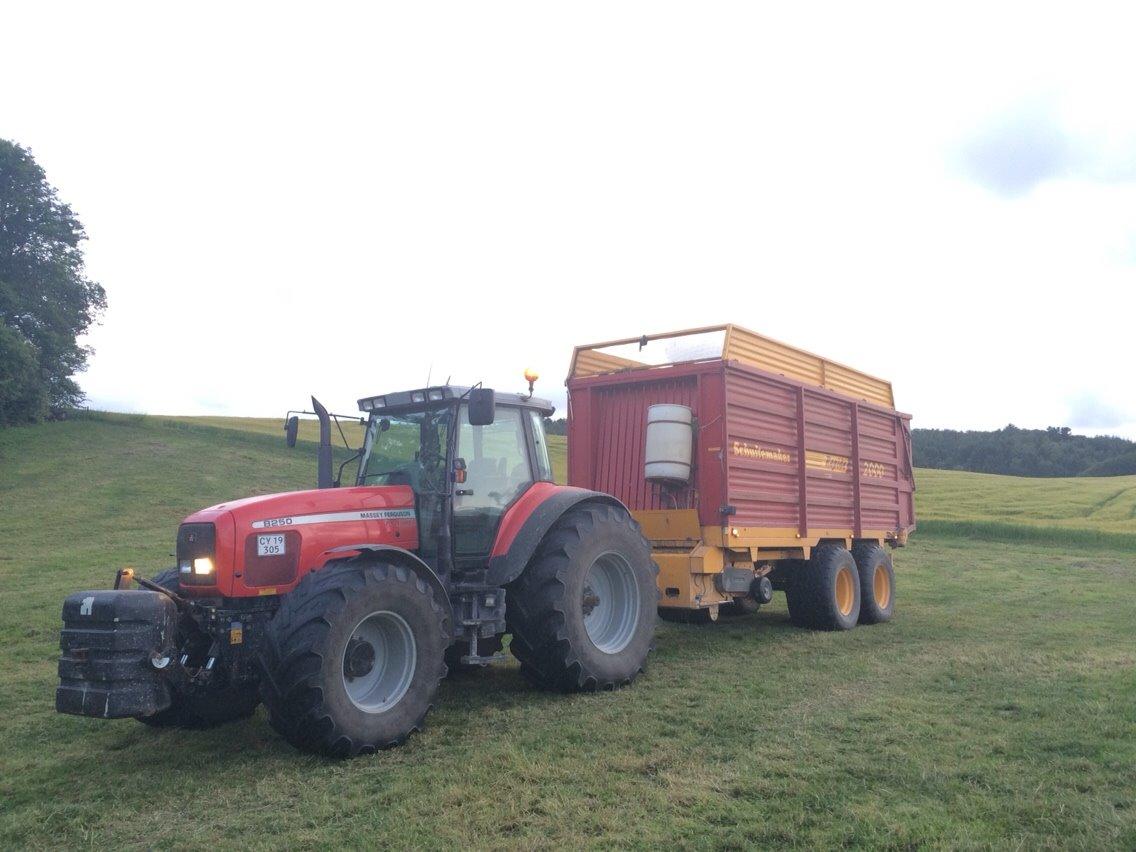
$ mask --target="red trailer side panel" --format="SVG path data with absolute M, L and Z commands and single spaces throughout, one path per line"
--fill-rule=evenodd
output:
M 744 528 L 751 534 L 807 539 L 829 534 L 850 537 L 904 532 L 914 524 L 908 416 L 734 361 L 710 360 L 662 368 L 646 368 L 570 379 L 569 484 L 609 492 L 634 511 L 697 508 L 702 527 Z M 689 405 L 695 418 L 693 482 L 686 488 L 664 487 L 644 479 L 646 410 L 656 402 Z
M 727 455 L 728 502 L 737 511 L 730 523 L 743 527 L 794 527 L 803 537 L 821 530 L 852 530 L 857 537 L 864 531 L 898 531 L 910 525 L 910 468 L 905 466 L 904 415 L 733 363 L 725 370 L 729 451 Z

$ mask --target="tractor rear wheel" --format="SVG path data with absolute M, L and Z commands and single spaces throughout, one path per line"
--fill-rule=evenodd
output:
M 272 727 L 294 746 L 301 750 L 346 758 L 399 745 L 415 730 L 420 730 L 445 671 L 443 656 L 451 635 L 445 608 L 430 586 L 408 568 L 369 557 L 356 557 L 331 563 L 307 575 L 285 599 L 268 626 L 263 659 L 262 693 Z
M 520 662 L 522 674 L 539 687 L 566 692 L 614 689 L 631 683 L 644 668 L 654 640 L 658 594 L 656 582 L 657 567 L 652 560 L 650 547 L 635 521 L 621 507 L 592 503 L 570 509 L 555 524 L 520 577 L 508 587 L 507 621 L 512 637 L 510 649 Z
M 171 690 L 172 703 L 169 707 L 152 715 L 135 717 L 139 722 L 154 727 L 174 727 L 200 729 L 211 727 L 251 716 L 260 702 L 258 690 L 256 683 L 224 684 L 211 682 L 208 688 L 200 692 L 186 692 Z M 152 582 L 172 591 L 178 592 L 178 570 L 175 566 L 152 577 Z M 224 677 L 224 672 L 216 672 L 213 678 Z M 177 643 L 179 648 L 184 637 L 178 636 Z
M 835 544 L 823 544 L 813 549 L 811 559 L 800 565 L 786 586 L 786 593 L 790 617 L 794 624 L 820 630 L 848 630 L 856 625 L 861 606 L 860 580 L 856 563 L 852 555 L 845 547 Z
M 852 552 L 858 568 L 861 592 L 861 607 L 859 617 L 860 623 L 869 624 L 881 623 L 890 620 L 894 611 L 895 583 L 891 555 L 888 550 L 876 543 L 863 543 L 855 546 Z

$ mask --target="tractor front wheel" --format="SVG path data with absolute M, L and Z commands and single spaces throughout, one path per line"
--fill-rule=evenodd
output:
M 507 621 L 512 637 L 510 648 L 521 664 L 522 674 L 539 687 L 561 691 L 590 691 L 616 688 L 630 683 L 645 667 L 648 653 L 653 647 L 658 597 L 655 566 L 649 545 L 633 519 L 621 507 L 591 503 L 568 510 L 555 524 L 520 577 L 508 588 Z
M 272 727 L 297 749 L 339 757 L 348 757 L 396 746 L 421 727 L 445 672 L 443 656 L 449 641 L 448 617 L 430 585 L 406 567 L 363 557 L 333 562 L 305 577 L 287 597 L 268 626 L 263 662 L 262 694 Z

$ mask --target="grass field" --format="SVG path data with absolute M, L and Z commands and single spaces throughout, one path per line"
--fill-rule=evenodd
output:
M 789 626 L 781 596 L 757 615 L 705 626 L 663 624 L 648 673 L 629 690 L 592 696 L 554 696 L 530 690 L 511 665 L 448 680 L 426 731 L 398 750 L 347 763 L 296 754 L 271 732 L 262 716 L 207 732 L 154 731 L 131 721 L 103 722 L 55 715 L 53 706 L 60 603 L 68 591 L 108 585 L 117 566 L 165 567 L 178 521 L 195 508 L 233 496 L 305 487 L 315 479 L 312 447 L 284 450 L 277 421 L 205 423 L 180 419 L 114 416 L 0 431 L 0 719 L 0 846 L 290 847 L 427 845 L 433 847 L 769 846 L 1136 847 L 1136 568 L 1132 544 L 1136 479 L 1023 480 L 952 472 L 918 471 L 921 529 L 897 556 L 898 608 L 894 622 L 837 635 L 800 631 Z

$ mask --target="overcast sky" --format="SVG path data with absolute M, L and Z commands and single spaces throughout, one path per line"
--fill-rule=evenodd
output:
M 1132 379 L 1136 257 L 1136 56 L 1132 5 L 937 5 L 643 3 L 159 4 L 9 4 L 2 18 L 0 136 L 27 145 L 86 226 L 89 273 L 108 291 L 109 310 L 89 341 L 97 350 L 80 382 L 95 407 L 156 413 L 281 414 L 315 392 L 336 411 L 351 411 L 360 396 L 445 380 L 519 390 L 526 365 L 542 372 L 537 391 L 562 405 L 570 348 L 576 343 L 731 321 L 892 380 L 898 405 L 924 427 L 1073 426 L 1076 432 L 1136 435 L 1136 390 Z

